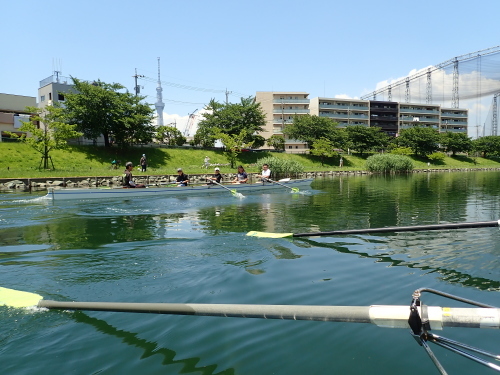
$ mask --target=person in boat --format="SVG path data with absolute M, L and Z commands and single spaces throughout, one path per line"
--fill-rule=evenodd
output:
M 232 182 L 232 183 L 237 184 L 247 183 L 248 179 L 248 176 L 243 166 L 239 165 L 241 166 L 238 166 L 237 176 L 235 178 Z
M 267 164 L 263 164 L 261 175 L 261 179 L 262 181 L 266 181 L 270 178 L 271 174 L 271 170 L 269 169 L 269 165 Z
M 133 169 L 133 164 L 132 162 L 128 162 L 125 164 L 126 168 L 123 175 L 122 176 L 122 186 L 126 188 L 145 188 L 146 186 L 142 184 L 136 184 L 133 179 L 132 173 L 131 172 Z
M 208 177 L 208 185 L 213 185 L 214 183 L 214 181 L 219 184 L 220 184 L 222 180 L 222 176 L 218 167 L 216 167 L 214 171 L 215 172 L 213 176 L 214 177 Z
M 178 175 L 176 179 L 177 184 L 179 184 L 176 186 L 187 186 L 189 182 L 189 179 L 187 175 L 183 173 L 182 168 L 178 168 L 177 171 Z

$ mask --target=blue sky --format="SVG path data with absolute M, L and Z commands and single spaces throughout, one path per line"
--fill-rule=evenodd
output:
M 166 114 L 184 117 L 214 98 L 223 102 L 226 95 L 214 91 L 232 91 L 229 100 L 235 102 L 242 96 L 254 95 L 256 91 L 306 91 L 312 97 L 321 96 L 332 97 L 340 95 L 359 97 L 374 90 L 379 82 L 405 77 L 413 70 L 440 63 L 456 56 L 500 45 L 498 28 L 500 0 L 472 2 L 381 0 L 377 1 L 277 0 L 232 1 L 224 0 L 143 1 L 111 0 L 77 2 L 17 0 L 3 2 L 0 29 L 2 44 L 0 59 L 0 92 L 36 97 L 39 81 L 51 75 L 54 69 L 62 70 L 62 76 L 74 76 L 81 79 L 120 83 L 133 92 L 135 68 L 139 74 L 157 79 L 157 57 L 161 58 L 162 81 L 170 83 L 162 86 Z M 139 80 L 149 103 L 156 102 L 156 82 Z M 213 91 L 187 90 L 176 86 L 189 86 Z

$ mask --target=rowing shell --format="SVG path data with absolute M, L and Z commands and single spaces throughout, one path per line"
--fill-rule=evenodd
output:
M 219 186 L 217 185 L 191 185 L 183 187 L 158 187 L 136 188 L 124 188 L 120 187 L 114 188 L 48 188 L 48 194 L 43 198 L 55 200 L 79 200 L 83 199 L 114 198 L 131 198 L 157 196 L 186 196 L 195 195 L 218 194 L 223 195 L 228 193 L 225 187 L 238 192 L 243 192 L 247 193 L 281 189 L 283 191 L 283 185 L 291 188 L 308 187 L 314 179 L 298 179 L 296 180 L 281 181 L 280 184 L 266 182 L 251 184 L 231 184 Z

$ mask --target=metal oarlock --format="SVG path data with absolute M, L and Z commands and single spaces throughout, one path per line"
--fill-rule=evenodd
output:
M 408 322 L 411 329 L 410 333 L 420 346 L 423 346 L 432 361 L 442 375 L 447 375 L 446 371 L 432 351 L 427 343 L 430 342 L 442 347 L 492 369 L 500 372 L 500 366 L 485 360 L 469 352 L 473 352 L 496 360 L 500 360 L 500 355 L 496 354 L 434 334 L 429 332 L 431 328 L 429 322 L 427 306 L 422 303 L 421 298 L 422 292 L 427 292 L 435 294 L 458 301 L 485 308 L 494 308 L 494 306 L 485 304 L 428 288 L 422 288 L 414 291 L 410 308 L 410 314 Z

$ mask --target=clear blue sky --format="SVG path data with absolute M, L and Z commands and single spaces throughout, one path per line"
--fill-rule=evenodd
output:
M 230 101 L 238 101 L 240 96 L 254 95 L 256 91 L 306 91 L 311 97 L 344 95 L 358 97 L 373 91 L 378 82 L 404 77 L 412 70 L 440 63 L 456 56 L 500 45 L 499 30 L 500 0 L 487 0 L 466 3 L 436 0 L 406 1 L 401 0 L 353 1 L 312 0 L 308 1 L 258 0 L 249 1 L 221 0 L 145 0 L 141 1 L 89 0 L 84 2 L 44 0 L 3 1 L 1 6 L 2 20 L 0 27 L 2 46 L 0 58 L 0 92 L 36 97 L 39 81 L 51 75 L 55 68 L 61 68 L 63 76 L 74 76 L 81 79 L 120 83 L 133 92 L 135 68 L 140 74 L 157 79 L 157 57 L 161 57 L 162 81 L 174 84 L 214 90 L 230 90 Z M 225 100 L 225 94 L 184 89 L 163 85 L 165 113 L 184 116 L 200 108 L 213 97 L 221 101 Z M 150 103 L 156 102 L 156 83 L 139 80 Z

